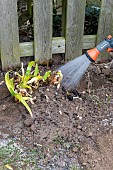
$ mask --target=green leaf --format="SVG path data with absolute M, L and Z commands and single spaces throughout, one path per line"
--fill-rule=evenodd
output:
M 48 71 L 44 74 L 43 79 L 46 80 L 48 80 L 46 79 L 50 76 L 51 72 L 52 71 Z
M 23 76 L 21 75 L 17 72 L 16 71 L 16 75 L 22 79 L 23 79 Z
M 33 117 L 32 112 L 30 108 L 24 99 L 21 95 L 17 93 L 16 95 L 15 93 L 15 96 L 26 108 L 29 112 L 31 116 L 32 117 Z
M 36 63 L 34 74 L 33 76 L 36 77 L 39 73 L 38 64 Z
M 29 100 L 33 98 L 30 97 L 23 97 L 24 100 Z
M 35 67 L 35 61 L 30 61 L 32 62 L 29 62 L 25 75 L 25 77 L 31 74 L 31 69 L 34 65 Z
M 16 93 L 11 87 L 10 90 L 9 90 L 13 97 L 14 96 L 15 96 Z
M 32 77 L 31 72 L 32 67 L 35 66 L 35 61 L 31 61 L 31 63 L 30 61 L 27 67 L 27 69 L 25 75 L 23 79 L 23 84 L 26 84 L 28 80 Z
M 21 84 L 18 86 L 24 89 L 29 88 L 27 89 L 31 89 L 31 87 L 29 85 L 25 84 L 21 83 L 23 84 Z
M 24 76 L 23 82 L 21 83 L 26 84 L 29 79 L 31 79 L 32 75 L 31 74 L 27 76 Z
M 14 88 L 13 79 L 10 79 L 9 77 L 9 73 L 11 72 L 7 72 L 5 75 L 5 82 L 8 89 L 13 96 L 15 95 Z
M 6 85 L 11 94 L 21 102 L 26 108 L 29 112 L 31 116 L 32 118 L 33 116 L 30 108 L 22 96 L 14 91 L 13 79 L 10 79 L 9 77 L 9 73 L 8 71 L 5 75 L 5 79 Z

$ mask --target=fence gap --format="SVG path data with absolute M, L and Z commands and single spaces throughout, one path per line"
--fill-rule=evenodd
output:
M 52 58 L 52 1 L 50 0 L 35 0 L 33 1 L 34 25 L 34 46 L 35 56 L 35 60 L 37 60 L 41 63 L 45 61 L 47 61 Z
M 62 37 L 62 0 L 53 0 L 53 37 Z
M 18 22 L 17 5 L 17 1 L 15 0 L 0 0 L 0 34 L 0 39 L 1 59 L 2 69 L 4 70 L 9 68 L 16 67 L 20 65 L 20 61 L 19 44 L 19 39 L 18 26 Z
M 110 34 L 113 36 L 113 21 L 112 23 L 113 19 L 113 0 L 101 0 L 101 7 L 99 20 L 98 29 L 97 38 L 97 42 L 96 44 L 100 43 L 102 41 Z M 104 57 L 108 57 L 110 56 L 109 53 L 105 52 L 102 52 L 99 57 L 99 60 L 102 56 Z
M 67 5 L 66 9 L 67 7 L 66 16 L 67 14 L 66 21 L 66 50 L 65 54 L 66 52 L 65 58 L 68 59 L 72 59 L 82 54 L 83 42 L 84 27 L 85 11 L 86 0 L 67 0 Z

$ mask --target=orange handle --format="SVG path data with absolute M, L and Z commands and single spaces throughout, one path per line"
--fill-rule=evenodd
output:
M 87 50 L 87 53 L 89 56 L 93 61 L 96 61 L 97 58 L 100 53 L 97 49 L 98 48 L 92 48 L 94 49 Z
M 113 48 L 109 48 L 108 47 L 107 52 L 113 52 Z

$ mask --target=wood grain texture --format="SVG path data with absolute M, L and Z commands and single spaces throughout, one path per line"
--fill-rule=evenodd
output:
M 101 8 L 99 20 L 98 29 L 97 38 L 97 42 L 96 44 L 100 43 L 102 41 L 110 34 L 113 36 L 113 0 L 101 0 Z M 100 59 L 102 57 L 108 57 L 109 55 L 110 54 L 106 52 L 102 52 L 100 55 Z
M 65 53 L 65 39 L 62 37 L 56 37 L 58 38 L 53 38 L 52 43 L 52 54 L 63 53 Z M 21 43 L 19 44 L 20 48 L 20 56 L 23 57 L 30 56 L 34 56 L 34 50 L 33 46 L 34 48 L 34 43 L 32 42 L 23 42 L 25 43 Z M 96 35 L 86 35 L 84 36 L 83 37 L 83 49 L 87 49 L 94 48 L 96 43 Z
M 95 35 L 84 35 L 83 38 L 83 49 L 87 49 L 94 48 L 96 45 L 96 40 L 97 36 Z
M 58 38 L 53 38 L 52 43 L 52 54 L 63 53 L 65 53 L 65 39 L 61 37 L 56 37 Z M 32 42 L 23 42 L 25 43 L 21 43 L 19 44 L 20 48 L 20 55 L 21 57 L 30 56 L 34 56 L 34 43 Z
M 67 20 L 66 25 L 66 58 L 69 59 L 75 58 L 75 56 L 78 56 L 82 54 L 83 42 L 84 26 L 85 10 L 86 0 L 67 0 L 67 13 L 66 22 Z
M 67 6 L 67 0 L 62 0 L 62 9 L 61 13 L 62 17 L 62 36 L 65 37 L 66 35 L 66 18 L 67 8 L 66 10 Z
M 18 22 L 17 5 L 17 0 L 0 0 L 0 34 L 0 41 L 1 57 L 2 69 L 4 70 L 9 68 L 16 67 L 20 65 L 20 61 L 19 46 L 19 41 L 18 26 Z
M 32 1 L 34 2 L 33 6 L 34 8 L 33 12 L 34 14 L 34 43 L 35 55 L 35 59 L 39 61 L 39 62 L 43 62 L 45 60 L 50 60 L 48 59 L 52 58 L 52 1 L 50 0 L 36 0 Z

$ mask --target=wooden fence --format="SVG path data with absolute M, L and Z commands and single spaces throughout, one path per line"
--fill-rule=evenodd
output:
M 65 53 L 65 59 L 69 60 L 78 56 L 82 54 L 82 49 L 87 49 L 95 47 L 95 45 L 105 38 L 109 34 L 113 35 L 113 0 L 101 0 L 101 9 L 98 27 L 98 31 L 97 35 L 84 35 L 84 24 L 85 10 L 86 0 L 62 0 L 62 14 L 63 22 L 62 20 L 63 33 L 62 37 L 58 37 L 54 38 L 52 36 L 52 0 L 33 0 L 33 9 L 34 31 L 34 42 L 29 42 L 19 43 L 18 21 L 17 6 L 17 0 L 0 0 L 0 52 L 2 68 L 3 70 L 19 66 L 20 64 L 20 56 L 34 56 L 35 60 L 39 60 L 41 62 L 48 61 L 52 58 L 52 54 L 59 53 Z

